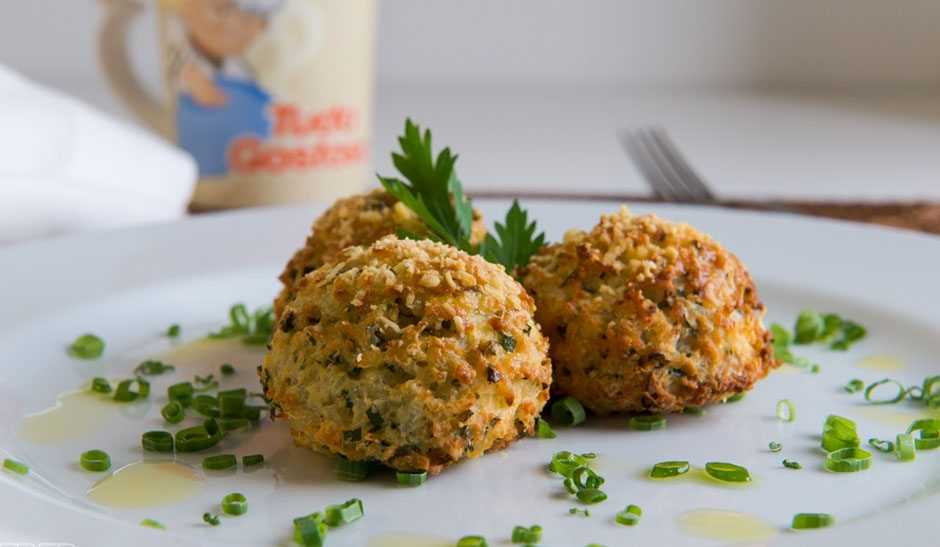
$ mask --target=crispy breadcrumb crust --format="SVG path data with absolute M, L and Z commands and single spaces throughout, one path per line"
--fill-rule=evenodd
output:
M 384 190 L 378 188 L 367 194 L 355 195 L 338 200 L 315 221 L 303 247 L 296 251 L 279 277 L 283 287 L 274 302 L 275 319 L 279 319 L 283 309 L 293 296 L 295 286 L 303 276 L 321 266 L 347 247 L 358 245 L 369 245 L 385 236 L 397 234 L 399 230 L 406 230 L 422 237 L 427 235 L 427 226 L 406 206 Z M 474 219 L 471 230 L 471 243 L 478 243 L 485 238 L 486 230 L 480 213 L 474 209 Z
M 750 275 L 738 259 L 707 235 L 683 223 L 675 223 L 652 215 L 634 216 L 623 206 L 618 213 L 603 217 L 590 232 L 570 231 L 562 242 L 545 247 L 521 270 L 524 285 L 537 304 L 536 318 L 550 340 L 550 354 L 555 367 L 553 390 L 576 397 L 588 408 L 601 415 L 617 412 L 670 412 L 717 401 L 749 388 L 780 363 L 772 355 L 771 336 L 761 325 L 764 309 Z
M 522 436 L 533 434 L 535 420 L 548 399 L 552 373 L 547 341 L 534 320 L 534 300 L 501 267 L 448 246 L 428 241 L 400 240 L 391 235 L 367 247 L 351 247 L 298 282 L 296 297 L 286 306 L 259 374 L 267 397 L 272 400 L 272 413 L 290 426 L 295 444 L 329 454 L 339 454 L 354 460 L 375 460 L 401 470 L 426 470 L 435 474 L 449 464 L 504 446 Z

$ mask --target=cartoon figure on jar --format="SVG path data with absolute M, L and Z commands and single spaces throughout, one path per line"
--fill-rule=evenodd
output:
M 224 175 L 228 173 L 227 151 L 232 141 L 240 136 L 253 135 L 263 140 L 270 136 L 271 124 L 267 111 L 271 96 L 257 84 L 250 68 L 243 57 L 250 45 L 265 29 L 268 17 L 283 4 L 283 0 L 164 0 L 164 7 L 176 15 L 170 19 L 169 43 L 173 56 L 169 76 L 177 95 L 176 135 L 179 145 L 195 157 L 201 177 Z

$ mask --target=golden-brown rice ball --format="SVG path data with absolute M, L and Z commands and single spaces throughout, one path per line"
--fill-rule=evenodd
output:
M 601 415 L 616 412 L 670 412 L 717 401 L 749 388 L 779 364 L 773 357 L 770 334 L 761 326 L 764 309 L 750 275 L 738 259 L 707 235 L 683 223 L 672 222 L 653 215 L 635 216 L 623 206 L 619 213 L 603 217 L 590 232 L 570 231 L 562 242 L 544 247 L 523 270 L 523 284 L 536 301 L 536 318 L 550 341 L 550 353 L 554 366 L 554 391 L 576 397 L 584 406 Z
M 391 235 L 367 247 L 350 247 L 298 283 L 295 298 L 286 306 L 259 374 L 276 416 L 288 424 L 297 445 L 359 461 L 374 460 L 400 470 L 425 470 L 434 473 L 461 459 L 475 457 L 533 433 L 535 420 L 550 395 L 551 369 L 547 343 L 533 317 L 534 303 L 524 289 L 500 266 L 442 244 L 426 241 L 400 240 Z
M 275 317 L 279 318 L 284 307 L 293 296 L 295 286 L 304 275 L 320 267 L 347 247 L 357 245 L 368 245 L 385 236 L 397 234 L 400 229 L 422 236 L 428 235 L 428 228 L 409 208 L 382 189 L 377 189 L 367 194 L 355 195 L 338 200 L 315 221 L 304 246 L 297 250 L 279 277 L 283 287 L 274 302 Z M 471 230 L 471 243 L 478 243 L 485 238 L 486 230 L 479 212 L 474 209 L 474 219 Z

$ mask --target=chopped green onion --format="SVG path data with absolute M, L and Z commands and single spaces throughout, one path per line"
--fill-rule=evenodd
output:
M 168 386 L 167 391 L 168 398 L 172 401 L 178 401 L 183 407 L 187 407 L 191 405 L 193 398 L 194 390 L 193 385 L 189 382 L 182 382 Z
M 223 497 L 221 504 L 222 511 L 229 515 L 239 516 L 247 512 L 248 508 L 247 501 L 244 495 L 239 493 L 232 493 Z
M 228 376 L 228 375 L 232 375 L 236 373 L 236 369 L 229 363 L 225 363 L 220 366 L 220 370 L 221 374 Z
M 113 399 L 118 402 L 129 402 L 141 398 L 145 398 L 149 396 L 150 387 L 150 383 L 139 377 L 138 378 L 121 381 L 115 391 Z M 137 383 L 137 391 L 134 391 L 132 388 L 135 382 Z
M 642 514 L 641 508 L 635 505 L 630 504 L 623 510 L 617 513 L 615 520 L 618 524 L 633 526 L 638 523 Z
M 568 396 L 552 404 L 551 410 L 552 417 L 557 423 L 567 426 L 574 426 L 584 422 L 586 415 L 584 408 L 579 401 L 573 397 Z
M 237 465 L 237 459 L 235 455 L 231 454 L 222 454 L 204 458 L 202 462 L 202 468 L 209 470 L 223 470 L 232 468 Z
M 574 507 L 573 507 L 569 509 L 569 514 L 584 514 L 585 517 L 590 517 L 590 511 L 587 509 L 582 509 Z
M 924 381 L 921 390 L 922 398 L 928 399 L 937 395 L 940 395 L 940 374 L 935 376 L 927 377 Z
M 860 444 L 860 440 L 856 431 L 856 426 L 854 422 L 846 418 L 835 415 L 829 415 L 826 420 L 822 440 L 822 446 L 825 451 L 830 452 L 844 448 L 857 448 Z
M 91 387 L 91 391 L 98 393 L 109 393 L 112 389 L 111 385 L 107 379 L 100 377 L 95 377 L 92 381 Z
M 794 469 L 802 469 L 802 465 L 798 462 L 790 460 L 785 459 L 782 461 L 782 465 L 787 468 Z
M 584 458 L 589 459 L 594 459 L 598 456 L 596 455 L 598 454 L 591 452 L 587 453 L 583 453 L 580 455 Z
M 865 389 L 865 383 L 860 379 L 853 379 L 848 382 L 844 388 L 847 393 L 856 393 Z
M 10 472 L 20 475 L 26 475 L 29 471 L 29 467 L 25 464 L 21 462 L 14 460 L 10 458 L 4 458 L 2 464 L 2 468 Z
M 464 536 L 457 541 L 456 547 L 489 547 L 484 537 L 480 536 Z
M 222 432 L 220 425 L 213 419 L 208 419 L 201 425 L 183 429 L 177 432 L 175 438 L 177 451 L 182 452 L 195 452 L 210 448 L 216 445 L 221 440 Z
M 825 513 L 799 513 L 794 516 L 791 525 L 793 529 L 812 529 L 828 527 L 834 524 L 835 520 L 833 516 Z
M 900 461 L 910 461 L 914 460 L 916 456 L 915 447 L 915 438 L 910 434 L 898 434 L 896 438 L 895 454 Z
M 251 421 L 257 421 L 260 417 L 261 411 L 267 411 L 268 407 L 250 405 L 246 405 L 244 409 L 244 417 Z
M 577 498 L 586 503 L 591 504 L 599 503 L 607 499 L 607 494 L 598 489 L 592 488 L 579 489 L 576 494 Z
M 306 547 L 321 547 L 324 543 L 328 528 L 323 516 L 319 511 L 311 514 L 293 519 L 294 525 L 294 532 L 293 536 L 294 542 Z
M 775 442 L 770 442 L 768 446 L 769 450 L 772 452 L 778 452 L 782 450 L 783 446 L 781 443 Z
M 665 478 L 678 476 L 687 473 L 690 469 L 690 464 L 686 461 L 667 461 L 656 463 L 650 471 L 650 478 Z
M 564 488 L 571 494 L 577 494 L 579 488 L 575 484 L 573 478 L 566 478 L 563 482 Z
M 644 431 L 663 430 L 666 426 L 666 420 L 662 416 L 654 415 L 643 415 L 631 417 L 628 423 L 628 427 L 633 430 Z
M 398 484 L 409 486 L 417 486 L 423 484 L 427 479 L 427 471 L 396 471 L 396 480 Z
M 219 406 L 219 402 L 216 398 L 209 395 L 202 394 L 194 397 L 192 401 L 192 408 L 197 412 L 208 417 L 220 417 Z
M 810 367 L 810 369 L 811 373 L 815 374 L 819 372 L 821 369 L 819 365 L 815 363 Z
M 358 461 L 350 460 L 340 455 L 337 461 L 336 475 L 341 480 L 355 482 L 362 481 L 371 473 L 373 466 L 371 462 L 367 461 Z
M 734 403 L 739 401 L 745 398 L 747 392 L 739 392 L 733 394 L 722 401 L 724 403 Z
M 847 472 L 856 472 L 870 468 L 872 455 L 868 452 L 859 448 L 843 448 L 829 453 L 826 460 L 826 468 L 834 472 L 844 473 Z
M 895 443 L 885 440 L 874 438 L 868 440 L 869 445 L 881 452 L 887 453 L 894 452 L 895 448 Z M 911 442 L 913 448 L 913 439 Z
M 587 488 L 593 489 L 597 489 L 605 482 L 604 478 L 598 475 L 592 470 L 586 466 L 582 466 L 575 470 L 572 474 L 571 478 L 576 487 L 580 490 Z
M 520 543 L 528 545 L 540 543 L 542 536 L 542 527 L 538 525 L 534 525 L 529 528 L 518 526 L 514 527 L 511 538 L 512 543 Z
M 85 334 L 76 339 L 69 348 L 71 356 L 83 359 L 94 359 L 100 357 L 103 353 L 105 345 L 102 339 L 92 334 Z
M 776 414 L 778 419 L 785 422 L 793 422 L 796 416 L 794 404 L 788 399 L 783 399 L 778 402 L 776 408 Z
M 553 431 L 547 422 L 540 418 L 536 418 L 536 436 L 540 438 L 556 438 L 557 434 Z
M 934 395 L 926 399 L 925 403 L 928 408 L 932 410 L 936 410 L 936 409 L 940 408 L 940 395 Z
M 176 424 L 181 422 L 185 417 L 185 410 L 178 400 L 170 400 L 170 402 L 161 409 L 161 415 L 169 424 Z
M 684 407 L 682 412 L 685 414 L 696 416 L 700 417 L 705 415 L 706 411 L 699 407 Z
M 211 526 L 217 526 L 221 523 L 219 516 L 211 514 L 207 512 L 202 515 L 202 520 Z
M 140 523 L 140 525 L 149 527 L 161 530 L 165 530 L 167 528 L 163 524 L 157 521 L 148 518 L 144 518 Z
M 245 390 L 241 390 L 240 393 L 226 392 L 219 392 L 218 397 L 219 415 L 224 418 L 238 418 L 243 416 L 244 412 L 246 395 Z
M 908 395 L 912 400 L 919 401 L 924 399 L 924 395 L 923 390 L 921 386 L 910 386 L 908 389 Z
M 108 470 L 111 466 L 111 461 L 109 456 L 105 451 L 95 449 L 83 452 L 80 456 L 80 466 L 87 471 L 98 472 L 102 472 Z
M 166 431 L 147 431 L 142 436 L 142 447 L 144 451 L 163 452 L 173 452 L 174 439 L 172 434 Z
M 586 459 L 576 454 L 566 451 L 561 451 L 553 454 L 552 460 L 549 466 L 550 470 L 570 478 L 575 470 L 583 466 L 587 465 Z
M 925 450 L 934 449 L 940 446 L 940 419 L 927 418 L 915 420 L 907 429 L 906 433 L 911 434 L 916 431 L 920 431 L 919 438 L 915 439 L 915 445 L 918 450 Z
M 716 479 L 727 482 L 750 482 L 751 478 L 747 469 L 741 466 L 725 462 L 708 462 L 705 466 L 706 473 Z
M 357 498 L 353 498 L 340 505 L 329 505 L 324 509 L 325 518 L 325 522 L 330 526 L 334 527 L 343 524 L 347 524 L 359 519 L 363 516 L 363 505 L 361 500 Z
M 886 378 L 871 384 L 865 389 L 865 400 L 872 404 L 891 404 L 898 403 L 906 397 L 908 392 L 902 384 L 895 380 Z M 897 387 L 898 391 L 893 397 L 882 399 L 874 399 L 873 396 L 874 391 L 880 386 L 885 385 L 886 384 L 891 384 Z
M 254 454 L 252 455 L 246 455 L 242 457 L 243 466 L 251 466 L 259 464 L 264 462 L 264 456 L 261 454 Z
M 138 365 L 134 370 L 135 374 L 152 375 L 157 375 L 174 371 L 176 366 L 166 364 L 161 361 L 153 360 L 145 360 Z
M 169 326 L 166 333 L 168 337 L 178 337 L 181 332 L 181 328 L 179 324 L 173 324 Z

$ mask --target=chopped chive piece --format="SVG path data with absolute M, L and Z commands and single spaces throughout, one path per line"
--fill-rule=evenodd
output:
M 95 449 L 83 452 L 80 456 L 80 466 L 87 471 L 98 472 L 102 472 L 108 470 L 111 466 L 111 461 L 109 456 L 105 451 Z
M 783 446 L 781 443 L 775 442 L 770 442 L 768 446 L 769 450 L 772 452 L 778 452 L 782 450 Z
M 135 374 L 152 375 L 157 375 L 174 371 L 176 366 L 166 364 L 161 361 L 153 360 L 145 360 L 138 365 L 134 370 Z
M 919 438 L 915 439 L 915 445 L 918 450 L 925 450 L 937 448 L 940 444 L 940 419 L 934 419 L 928 418 L 926 419 L 918 419 L 911 423 L 906 432 L 907 434 L 911 434 L 916 431 L 920 431 Z
M 220 366 L 220 370 L 221 374 L 227 376 L 232 375 L 236 373 L 236 369 L 229 363 L 225 363 Z
M 366 415 L 374 429 L 382 428 L 384 424 L 384 419 L 382 416 L 380 411 L 373 406 L 366 410 Z
M 564 488 L 571 494 L 577 494 L 578 488 L 571 477 L 564 479 L 563 484 Z
M 793 422 L 796 416 L 794 404 L 788 399 L 783 399 L 777 403 L 776 410 L 776 414 L 778 419 L 785 422 Z
M 586 415 L 584 408 L 579 401 L 573 397 L 568 396 L 552 404 L 551 410 L 552 418 L 558 423 L 565 426 L 574 426 L 584 422 Z
M 167 528 L 163 524 L 157 521 L 148 518 L 144 518 L 140 523 L 140 525 L 149 527 L 162 530 L 164 530 Z
M 245 418 L 251 421 L 257 421 L 260 417 L 261 411 L 267 411 L 268 407 L 249 405 L 244 406 L 244 412 L 243 414 Z
M 915 438 L 910 434 L 900 434 L 896 436 L 895 454 L 900 461 L 910 461 L 914 460 L 916 456 L 915 447 Z
M 169 337 L 178 337 L 181 332 L 181 328 L 179 324 L 173 324 L 168 327 L 166 334 Z
M 484 537 L 480 536 L 465 536 L 457 540 L 456 547 L 489 547 Z
M 684 407 L 682 413 L 700 417 L 705 415 L 706 411 L 699 407 Z
M 209 470 L 223 470 L 232 468 L 237 465 L 237 459 L 235 455 L 231 454 L 222 454 L 204 458 L 202 462 L 202 468 Z
M 222 497 L 221 507 L 223 512 L 229 515 L 239 516 L 247 512 L 248 508 L 247 501 L 244 495 L 240 493 L 232 493 Z
M 178 400 L 170 400 L 170 402 L 161 409 L 161 415 L 164 419 L 166 421 L 171 424 L 176 424 L 181 422 L 185 417 L 185 410 Z
M 587 453 L 583 453 L 580 455 L 584 458 L 589 459 L 594 459 L 598 456 L 596 455 L 598 454 L 591 452 Z
M 29 471 L 29 467 L 25 464 L 21 462 L 14 460 L 10 458 L 4 458 L 2 464 L 2 468 L 10 472 L 20 475 L 27 475 Z
M 642 431 L 652 431 L 665 429 L 666 425 L 666 420 L 661 416 L 653 415 L 632 416 L 628 423 L 628 427 L 633 430 Z
M 195 452 L 210 448 L 218 443 L 222 435 L 222 431 L 220 425 L 214 419 L 208 419 L 201 425 L 183 429 L 176 433 L 175 438 L 176 450 L 180 452 Z
M 109 393 L 112 389 L 110 384 L 108 380 L 104 378 L 100 377 L 96 377 L 92 379 L 91 387 L 91 391 L 98 393 Z
M 865 391 L 865 400 L 872 404 L 894 404 L 899 402 L 905 398 L 908 392 L 902 384 L 895 380 L 886 378 L 873 383 L 868 386 Z M 890 384 L 896 386 L 898 390 L 896 394 L 889 398 L 885 398 L 877 399 L 873 398 L 874 391 L 879 387 L 886 384 Z
M 142 378 L 138 378 L 121 381 L 115 391 L 113 399 L 118 402 L 129 402 L 134 400 L 149 397 L 150 383 Z M 137 391 L 133 391 L 133 386 L 136 381 L 137 387 Z
M 570 478 L 575 470 L 587 464 L 586 459 L 578 455 L 568 451 L 561 451 L 553 454 L 552 460 L 549 466 L 549 469 L 566 477 Z
M 256 309 L 253 313 L 249 314 L 244 304 L 235 304 L 229 309 L 230 325 L 223 327 L 218 331 L 209 333 L 207 337 L 213 339 L 240 338 L 244 344 L 253 345 L 264 345 L 268 343 L 274 326 L 273 310 L 269 307 Z
M 865 389 L 865 383 L 860 379 L 853 379 L 848 382 L 844 388 L 847 393 L 856 393 Z
M 792 469 L 802 469 L 802 465 L 798 462 L 790 460 L 785 459 L 782 461 L 782 465 L 787 468 Z
M 598 489 L 592 488 L 582 488 L 576 493 L 576 497 L 585 503 L 592 504 L 599 503 L 607 499 L 607 494 Z
M 189 382 L 182 382 L 168 386 L 167 391 L 168 398 L 172 401 L 178 401 L 183 407 L 187 407 L 191 405 L 193 398 L 194 390 L 193 385 Z
M 870 453 L 859 448 L 844 448 L 828 453 L 826 461 L 826 468 L 834 472 L 844 473 L 847 472 L 856 472 L 870 468 L 872 455 Z
M 512 335 L 503 333 L 499 333 L 500 344 L 507 353 L 513 353 L 515 349 L 516 343 L 516 339 Z
M 540 543 L 542 536 L 542 527 L 538 525 L 534 525 L 528 528 L 521 526 L 514 527 L 511 538 L 512 543 L 519 543 L 528 545 Z
M 932 410 L 936 410 L 936 409 L 940 408 L 940 395 L 934 395 L 926 399 L 925 403 L 928 408 Z
M 811 343 L 821 338 L 826 328 L 824 317 L 818 312 L 811 310 L 802 310 L 798 316 L 794 328 L 794 337 L 793 342 L 797 344 L 806 344 Z
M 726 403 L 734 403 L 739 401 L 745 398 L 747 392 L 737 392 L 726 398 L 721 402 Z
M 211 526 L 217 526 L 221 523 L 218 515 L 213 515 L 207 512 L 202 515 L 203 521 Z
M 316 512 L 305 516 L 293 519 L 294 527 L 294 532 L 293 536 L 294 542 L 306 547 L 321 547 L 324 543 L 328 527 L 321 512 Z
M 815 363 L 810 367 L 810 372 L 814 374 L 818 373 L 821 369 L 819 365 Z
M 208 417 L 218 417 L 220 416 L 218 399 L 209 395 L 202 394 L 195 396 L 192 400 L 192 408 L 197 412 Z
M 100 357 L 103 353 L 105 345 L 102 339 L 90 333 L 78 337 L 69 348 L 69 353 L 74 357 L 84 359 L 94 359 Z
M 580 490 L 588 488 L 589 489 L 597 489 L 605 482 L 604 478 L 598 475 L 592 470 L 586 466 L 582 466 L 575 470 L 572 474 L 571 478 L 575 486 Z
M 650 471 L 650 478 L 665 478 L 678 476 L 687 473 L 690 469 L 690 464 L 686 461 L 667 461 L 656 463 Z
M 251 466 L 259 464 L 264 462 L 264 456 L 261 454 L 254 454 L 252 455 L 246 455 L 242 457 L 243 466 Z
M 357 498 L 353 498 L 343 504 L 329 505 L 324 510 L 326 524 L 334 527 L 342 524 L 347 524 L 359 519 L 363 516 L 363 505 L 361 500 Z
M 706 473 L 716 479 L 727 482 L 750 482 L 751 478 L 747 469 L 741 466 L 725 462 L 708 462 L 705 467 Z
M 618 524 L 629 526 L 633 526 L 638 523 L 642 515 L 642 511 L 640 507 L 630 504 L 623 510 L 617 513 L 615 520 Z
M 417 486 L 423 484 L 427 478 L 427 471 L 396 471 L 396 480 L 398 484 L 409 486 Z
M 584 516 L 589 517 L 591 515 L 589 510 L 587 509 L 582 509 L 574 507 L 573 507 L 569 509 L 569 514 L 584 514 Z
M 794 516 L 791 525 L 793 529 L 812 529 L 828 527 L 834 524 L 835 520 L 833 516 L 825 513 L 799 513 Z
M 553 431 L 547 422 L 540 418 L 536 418 L 536 436 L 540 438 L 556 438 L 557 434 Z
M 166 431 L 147 431 L 142 436 L 142 447 L 144 451 L 163 452 L 173 452 L 174 439 L 172 434 Z
M 219 392 L 217 400 L 220 416 L 224 418 L 239 418 L 243 416 L 245 407 L 246 393 L 244 389 L 237 391 L 233 391 Z
M 362 481 L 371 473 L 373 466 L 371 462 L 367 461 L 356 461 L 347 459 L 346 457 L 340 456 L 337 461 L 336 476 L 341 480 L 355 482 Z
M 888 453 L 894 452 L 895 448 L 895 443 L 887 440 L 883 440 L 875 438 L 871 438 L 868 440 L 868 444 L 877 450 L 881 452 Z
M 852 421 L 846 418 L 835 415 L 829 415 L 826 419 L 822 439 L 822 445 L 823 449 L 829 452 L 844 448 L 857 448 L 860 444 L 860 440 L 856 431 L 856 424 Z

